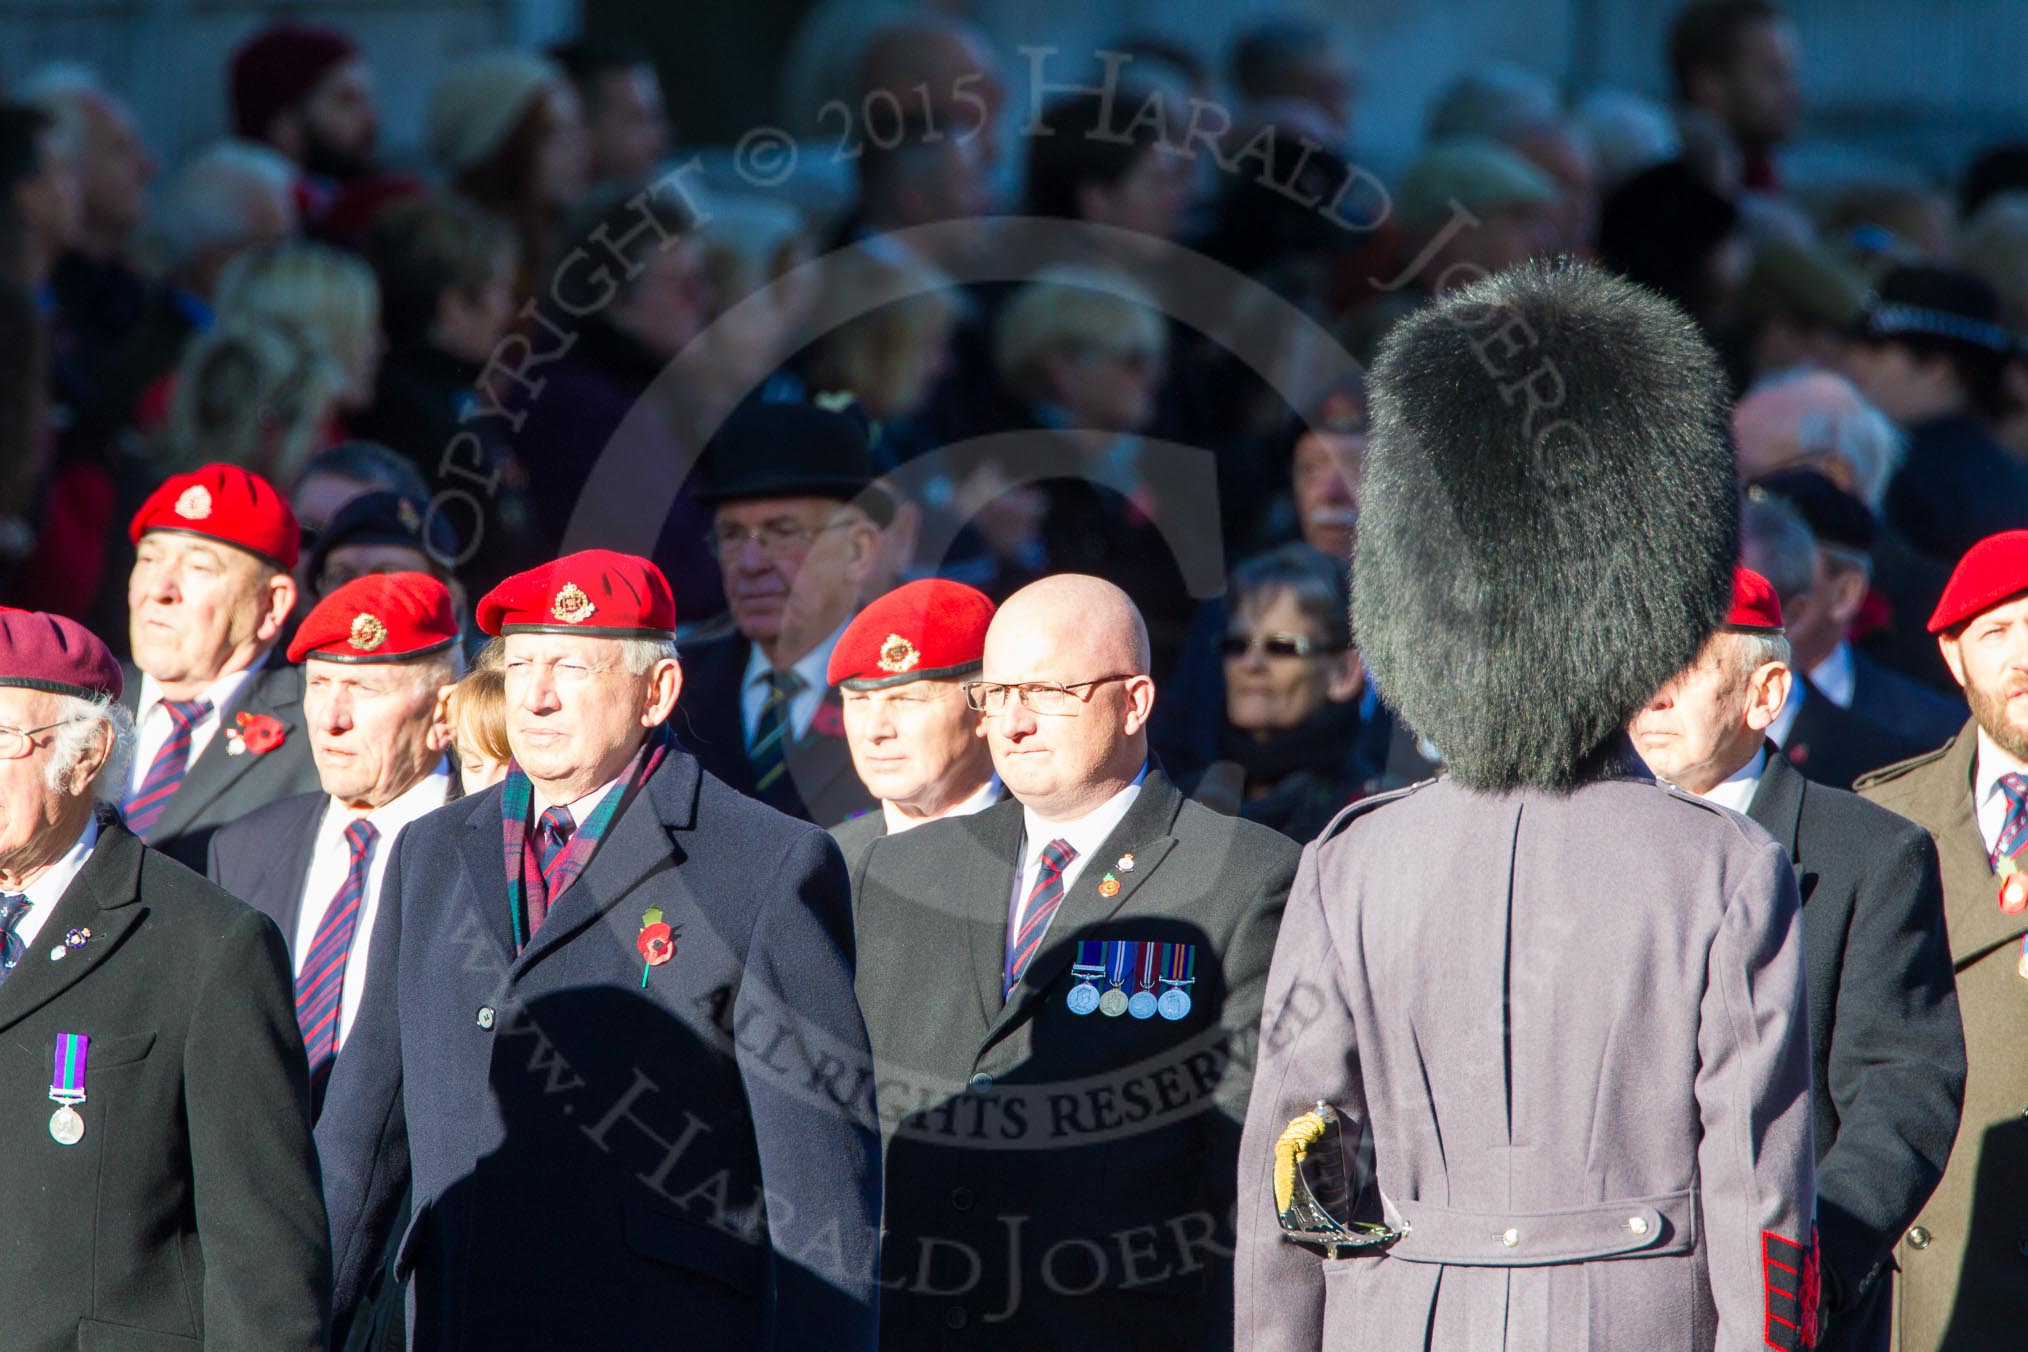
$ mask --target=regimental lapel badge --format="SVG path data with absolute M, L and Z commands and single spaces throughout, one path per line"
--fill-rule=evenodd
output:
M 637 936 L 637 950 L 645 961 L 640 987 L 646 990 L 652 969 L 670 961 L 676 953 L 675 934 L 671 926 L 664 922 L 663 913 L 659 908 L 650 908 L 643 913 L 641 930 Z
M 1121 886 L 1117 878 L 1109 871 L 1104 875 L 1097 888 L 1098 892 L 1101 897 L 1110 899 L 1118 894 Z
M 1134 856 L 1130 853 L 1124 853 L 1116 862 L 1115 867 L 1121 872 L 1132 872 L 1135 866 Z

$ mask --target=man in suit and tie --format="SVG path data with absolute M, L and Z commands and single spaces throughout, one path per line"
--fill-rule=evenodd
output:
M 128 680 L 125 701 L 137 728 L 137 748 L 122 806 L 128 826 L 144 840 L 198 870 L 204 867 L 210 832 L 256 808 L 318 787 L 301 710 L 301 673 L 274 656 L 298 593 L 293 576 L 301 534 L 287 503 L 265 479 L 235 466 L 218 464 L 170 478 L 146 500 L 129 525 L 137 554 L 128 585 L 130 641 L 140 680 Z
M 882 530 L 893 517 L 894 501 L 876 480 L 864 423 L 847 413 L 801 404 L 773 403 L 748 406 L 734 413 L 712 439 L 695 497 L 714 511 L 710 541 L 721 568 L 734 633 L 685 647 L 685 692 L 675 723 L 680 738 L 710 774 L 780 810 L 827 827 L 876 805 L 853 771 L 837 690 L 827 679 L 827 665 L 877 559 Z
M 1099 578 L 1062 574 L 1029 585 L 1003 603 L 987 632 L 980 675 L 965 686 L 1010 799 L 976 814 L 937 822 L 874 842 L 854 878 L 860 963 L 857 987 L 874 1049 L 888 1176 L 881 1341 L 884 1348 L 1091 1346 L 1209 1349 L 1230 1345 L 1232 1181 L 1264 974 L 1298 851 L 1280 834 L 1188 802 L 1148 756 L 1147 720 L 1155 698 L 1146 628 L 1126 594 Z
M 330 1251 L 307 1110 L 305 1065 L 293 1009 L 286 949 L 272 922 L 141 843 L 107 805 L 132 738 L 118 665 L 102 642 L 67 617 L 0 609 L 0 1143 L 0 1214 L 6 1221 L 0 1248 L 0 1339 L 11 1352 L 189 1348 L 323 1352 L 329 1309 Z
M 1965 1352 L 2014 1344 L 2028 1323 L 2028 1123 L 2028 1061 L 2021 1049 L 2028 1023 L 2028 814 L 2028 531 L 2016 530 L 1983 539 L 1960 560 L 1927 624 L 1972 710 L 1966 725 L 1948 746 L 1865 777 L 1858 786 L 1863 796 L 1927 828 L 1941 859 L 1946 921 L 1969 1064 L 1958 1142 L 1936 1192 L 1897 1246 L 1897 1335 L 1905 1352 Z
M 396 1202 L 412 1181 L 414 1215 L 397 1247 L 396 1276 L 410 1280 L 408 1325 L 415 1349 L 526 1347 L 871 1348 L 875 1324 L 879 1170 L 867 1036 L 852 991 L 853 948 L 847 875 L 829 836 L 727 789 L 665 732 L 684 679 L 674 651 L 675 610 L 666 580 L 647 559 L 593 549 L 509 578 L 479 603 L 478 626 L 504 639 L 508 736 L 515 762 L 505 782 L 409 825 L 391 849 L 358 1018 L 334 1067 L 318 1134 L 335 1245 L 337 1335 L 342 1339 Z M 529 1280 L 530 1271 L 567 1271 L 568 1281 Z
M 968 706 L 961 682 L 978 672 L 987 629 L 996 610 L 991 599 L 972 587 L 944 579 L 923 579 L 903 585 L 873 601 L 851 621 L 829 659 L 828 680 L 842 691 L 845 733 L 859 779 L 879 801 L 879 810 L 861 813 L 831 829 L 851 870 L 874 841 L 940 818 L 980 812 L 1001 799 L 1005 790 L 993 768 L 981 715 Z
M 1814 781 L 1845 790 L 1862 774 L 1921 752 L 1923 745 L 1901 729 L 1879 726 L 1831 700 L 1804 675 L 1795 675 L 1786 700 L 1766 734 L 1795 769 Z M 1741 562 L 1773 585 L 1783 605 L 1805 610 L 1818 577 L 1816 541 L 1800 511 L 1785 497 L 1766 492 L 1747 494 L 1741 512 Z
M 1800 616 L 1786 608 L 1788 639 L 1794 650 L 1794 670 L 1806 673 L 1816 693 L 1877 727 L 1892 730 L 1921 745 L 1934 748 L 1953 738 L 1968 713 L 1963 703 L 1889 669 L 1855 647 L 1848 637 L 1867 602 L 1872 574 L 1871 552 L 1878 534 L 1877 522 L 1866 504 L 1815 469 L 1800 466 L 1765 476 L 1748 488 L 1749 495 L 1767 493 L 1786 500 L 1807 525 L 1815 543 L 1815 572 L 1810 587 L 1796 599 Z
M 1884 1352 L 1890 1341 L 1893 1250 L 1941 1178 L 1958 1126 L 1965 1076 L 1965 1058 L 1935 847 L 1922 829 L 1847 792 L 1809 781 L 1770 750 L 1764 735 L 1792 681 L 1781 606 L 1768 582 L 1740 568 L 1732 611 L 1693 664 L 1666 685 L 1630 725 L 1636 748 L 1659 778 L 1753 819 L 1787 849 L 1804 905 L 1804 952 L 1811 1027 L 1812 1101 L 1826 1326 L 1816 1345 L 1820 1352 Z
M 368 574 L 340 587 L 312 609 L 289 646 L 288 658 L 303 664 L 308 738 L 321 783 L 320 792 L 281 799 L 220 829 L 211 840 L 209 876 L 275 921 L 288 943 L 297 979 L 296 1002 L 311 1074 L 313 1120 L 334 1058 L 357 1017 L 367 975 L 368 945 L 392 848 L 404 827 L 449 801 L 457 787 L 444 754 L 445 731 L 434 719 L 439 692 L 458 677 L 458 627 L 446 585 L 423 573 Z

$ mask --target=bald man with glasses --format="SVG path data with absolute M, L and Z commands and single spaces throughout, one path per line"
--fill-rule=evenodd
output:
M 963 684 L 1009 798 L 973 815 L 941 819 L 874 842 L 856 868 L 857 991 L 871 1037 L 888 1173 L 881 1346 L 898 1350 L 947 1345 L 955 1331 L 985 1350 L 1104 1344 L 1186 1350 L 1230 1347 L 1236 1154 L 1266 970 L 1299 850 L 1279 834 L 1186 801 L 1149 754 L 1146 727 L 1155 700 L 1146 627 L 1126 593 L 1098 578 L 1067 574 L 1048 577 L 1011 595 L 987 628 L 980 674 Z

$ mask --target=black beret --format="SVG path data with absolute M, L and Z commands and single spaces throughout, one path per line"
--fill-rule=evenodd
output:
M 797 402 L 750 403 L 736 410 L 710 440 L 693 491 L 694 500 L 708 507 L 744 500 L 785 497 L 820 497 L 855 503 L 882 527 L 891 521 L 896 504 L 880 483 L 864 422 L 846 413 Z

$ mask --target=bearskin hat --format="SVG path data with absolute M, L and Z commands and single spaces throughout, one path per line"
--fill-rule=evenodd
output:
M 1396 325 L 1371 371 L 1372 439 L 1365 462 L 1352 614 L 1359 648 L 1383 698 L 1443 755 L 1450 774 L 1471 789 L 1570 789 L 1614 766 L 1622 727 L 1665 681 L 1691 660 L 1725 612 L 1738 545 L 1738 511 L 1725 388 L 1716 359 L 1690 320 L 1669 301 L 1596 267 L 1569 262 L 1524 264 L 1453 292 Z

